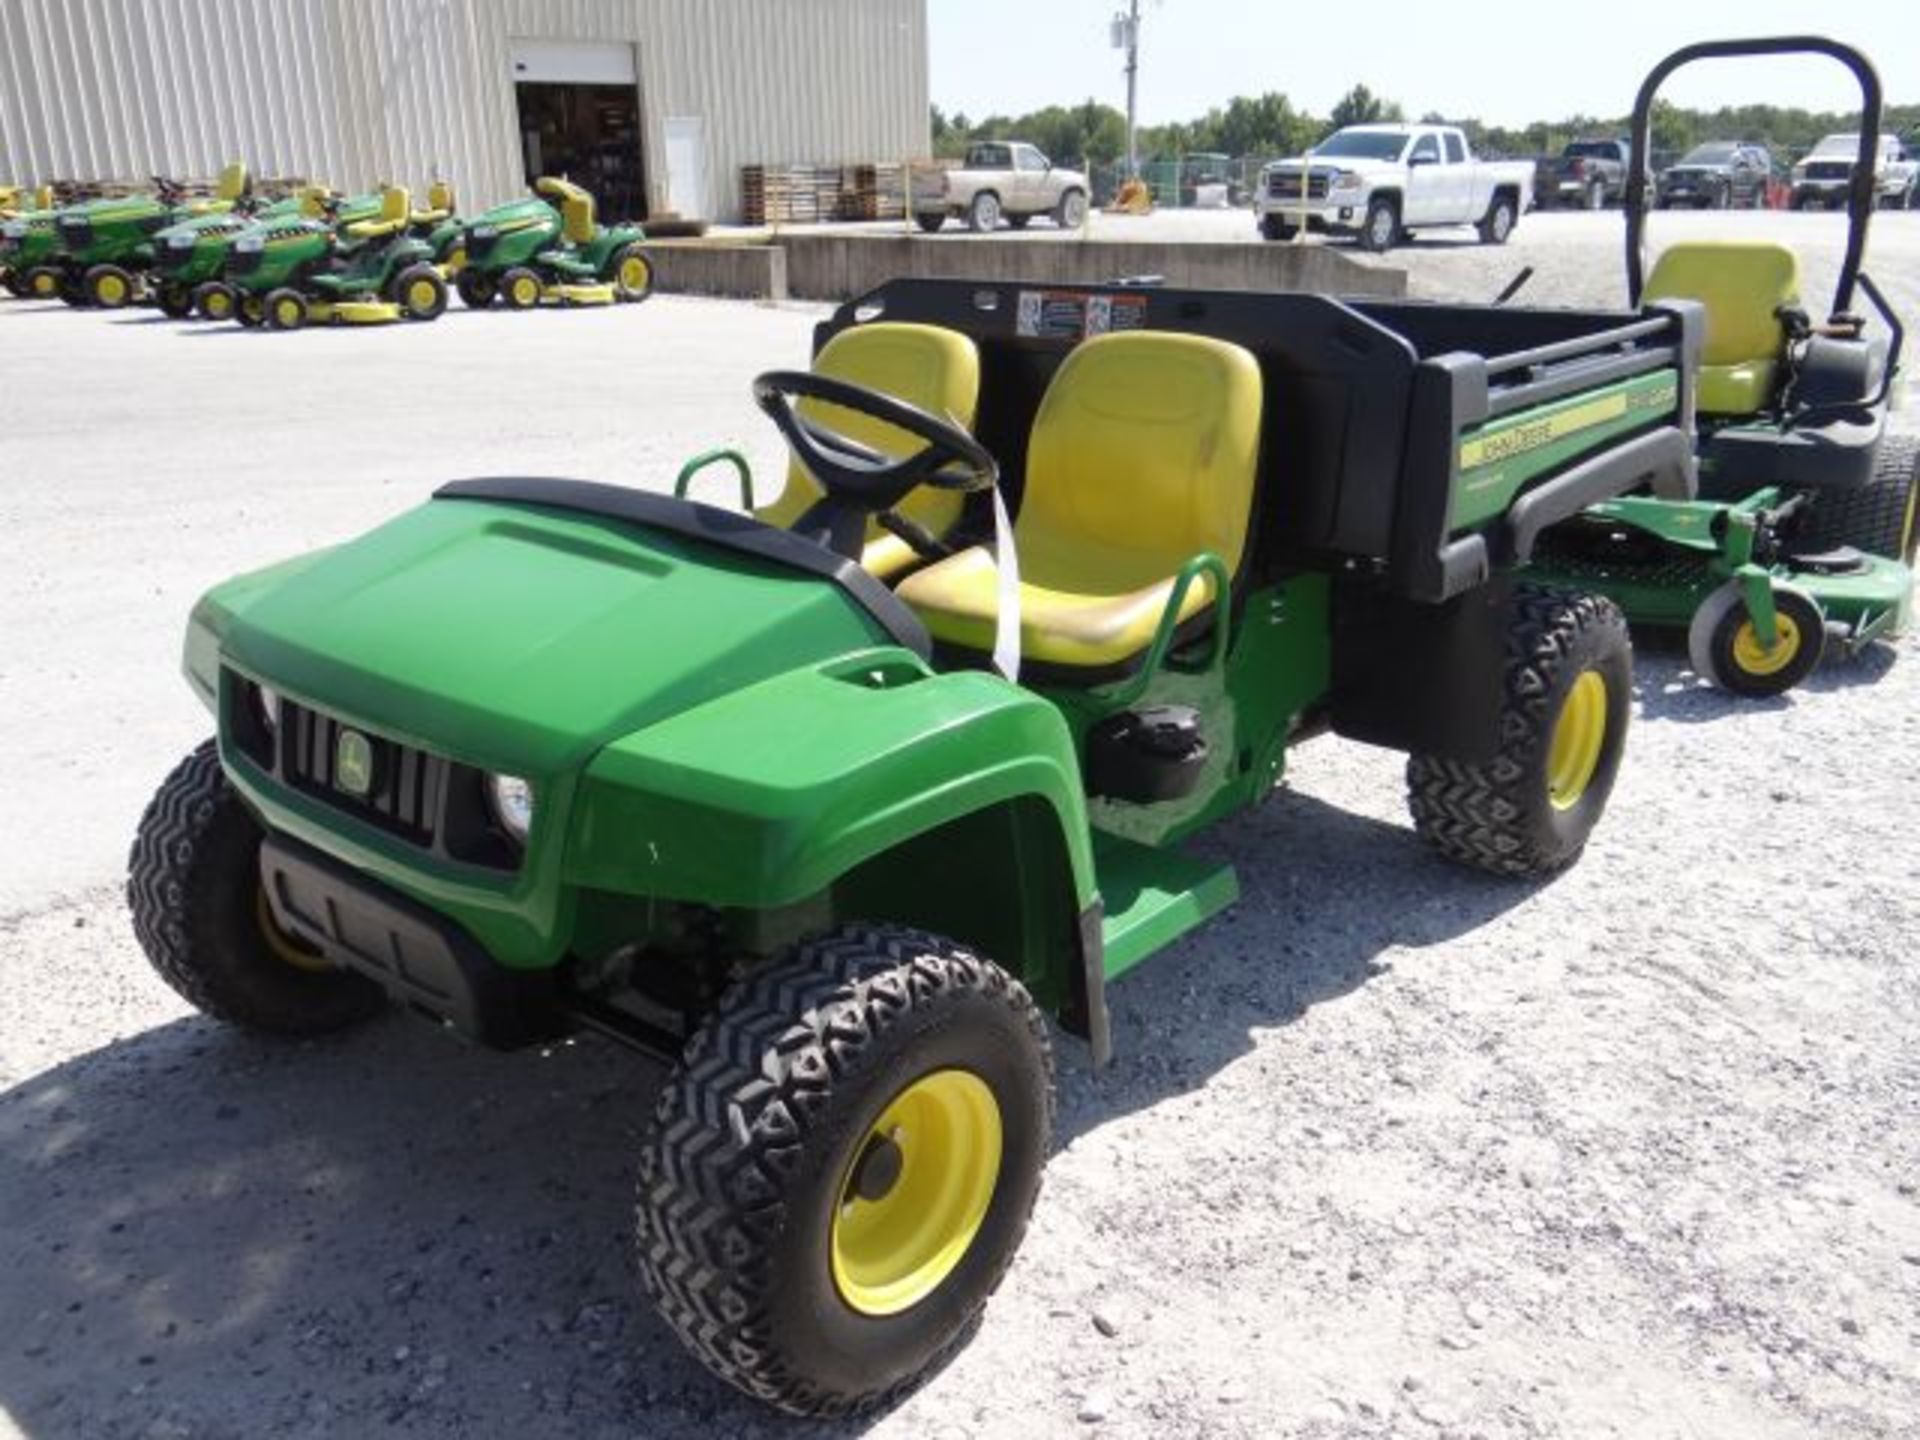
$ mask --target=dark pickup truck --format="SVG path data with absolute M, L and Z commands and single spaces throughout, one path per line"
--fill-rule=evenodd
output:
M 1558 157 L 1540 159 L 1535 174 L 1535 209 L 1549 209 L 1561 204 L 1596 210 L 1621 198 L 1628 166 L 1630 150 L 1626 140 L 1577 140 L 1569 143 Z

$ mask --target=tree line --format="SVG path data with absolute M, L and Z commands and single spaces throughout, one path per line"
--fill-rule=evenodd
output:
M 1325 117 L 1298 108 L 1283 92 L 1237 97 L 1193 120 L 1138 128 L 1138 145 L 1142 160 L 1170 160 L 1194 152 L 1220 152 L 1234 157 L 1295 155 L 1345 125 L 1406 119 L 1402 106 L 1360 84 L 1348 91 Z M 1051 105 L 1018 117 L 991 115 L 975 121 L 959 111 L 949 115 L 934 105 L 931 114 L 934 154 L 959 157 L 973 140 L 1017 138 L 1032 142 L 1052 158 L 1102 164 L 1125 158 L 1126 116 L 1115 107 L 1090 99 L 1076 106 Z M 1656 100 L 1652 121 L 1652 151 L 1676 154 L 1706 140 L 1743 140 L 1766 144 L 1777 154 L 1797 156 L 1826 134 L 1857 129 L 1858 113 L 1824 112 L 1762 104 L 1699 111 Z M 1557 153 L 1570 139 L 1627 135 L 1629 118 L 1576 115 L 1515 128 L 1426 113 L 1421 122 L 1459 124 L 1477 152 L 1491 156 L 1527 156 Z M 1920 146 L 1920 103 L 1885 107 L 1883 129 Z

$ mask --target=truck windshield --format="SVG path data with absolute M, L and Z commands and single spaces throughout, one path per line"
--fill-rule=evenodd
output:
M 1686 154 L 1681 163 L 1694 165 L 1727 163 L 1733 159 L 1738 147 L 1729 143 L 1709 143 L 1695 147 Z
M 1857 154 L 1860 142 L 1858 135 L 1832 135 L 1824 138 L 1815 146 L 1811 154 L 1816 156 L 1837 155 L 1853 156 Z
M 1573 142 L 1567 145 L 1563 153 L 1566 158 L 1586 157 L 1591 158 L 1616 158 L 1625 150 L 1614 142 L 1602 141 L 1590 141 L 1588 142 Z
M 1409 136 L 1398 133 L 1359 131 L 1340 131 L 1311 150 L 1313 158 L 1347 158 L 1396 161 L 1408 143 Z

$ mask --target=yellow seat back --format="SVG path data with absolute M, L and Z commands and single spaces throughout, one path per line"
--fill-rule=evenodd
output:
M 595 205 L 592 195 L 582 187 L 558 177 L 541 177 L 535 183 L 535 190 L 560 201 L 565 238 L 573 243 L 583 245 L 591 242 L 596 232 Z
M 428 196 L 428 210 L 450 213 L 456 208 L 456 198 L 454 188 L 451 183 L 443 180 L 434 180 L 430 185 Z
M 246 164 L 234 162 L 227 165 L 221 172 L 216 185 L 215 199 L 230 202 L 237 201 L 248 194 L 250 187 L 250 177 Z
M 977 406 L 980 370 L 977 348 L 967 336 L 938 326 L 879 322 L 843 330 L 826 344 L 812 363 L 815 373 L 874 389 L 971 430 Z M 922 442 L 894 427 L 844 409 L 803 399 L 800 411 L 865 444 L 895 457 L 924 449 Z M 937 537 L 948 533 L 959 520 L 963 502 L 959 493 L 922 486 L 900 503 L 899 511 Z M 790 464 L 785 489 L 774 503 L 756 513 L 763 522 L 788 529 L 824 495 L 818 483 L 797 462 Z M 886 579 L 908 568 L 916 558 L 910 546 L 876 524 L 870 522 L 862 565 L 875 575 Z
M 1800 284 L 1797 256 L 1778 243 L 1747 241 L 1706 241 L 1674 244 L 1661 253 L 1643 290 L 1643 300 L 1692 299 L 1706 308 L 1706 326 L 1697 408 L 1709 414 L 1750 414 L 1763 409 L 1771 398 L 1785 343 L 1785 329 L 1775 312 L 1780 305 L 1798 304 Z
M 411 193 L 406 187 L 386 186 L 381 191 L 382 206 L 378 221 L 382 224 L 406 225 L 411 213 Z
M 1050 383 L 1033 425 L 1022 502 L 1015 528 L 1023 576 L 1050 588 L 1089 594 L 1116 594 L 1172 578 L 1193 555 L 1211 550 L 1236 572 L 1245 547 L 1257 475 L 1263 390 L 1258 364 L 1248 350 L 1204 336 L 1156 332 L 1105 335 L 1086 342 L 1070 354 Z

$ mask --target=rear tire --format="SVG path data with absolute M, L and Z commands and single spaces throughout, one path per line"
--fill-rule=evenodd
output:
M 430 321 L 438 319 L 446 310 L 449 298 L 446 282 L 434 265 L 418 262 L 403 269 L 392 283 L 391 298 L 399 307 L 404 318 L 415 321 Z
M 1053 222 L 1059 228 L 1068 230 L 1079 229 L 1086 219 L 1087 207 L 1087 195 L 1079 189 L 1069 189 L 1063 193 L 1052 213 Z
M 63 287 L 63 275 L 57 268 L 49 266 L 37 266 L 26 271 L 24 279 L 28 295 L 37 299 L 48 299 L 61 298 Z
M 1476 227 L 1480 240 L 1483 244 L 1498 245 L 1506 244 L 1517 221 L 1514 199 L 1505 195 L 1495 195 L 1486 214 Z
M 991 233 L 997 228 L 1002 216 L 1001 204 L 998 195 L 990 191 L 981 191 L 974 196 L 967 209 L 967 222 L 970 229 L 976 233 Z
M 26 298 L 30 293 L 27 277 L 22 272 L 7 270 L 0 274 L 0 283 L 14 298 Z
M 130 857 L 126 895 L 136 938 L 160 977 L 193 1006 L 209 1016 L 257 1033 L 294 1038 L 338 1031 L 367 1020 L 385 1007 L 384 991 L 365 976 L 335 968 L 277 929 L 266 903 L 257 858 L 263 831 L 225 778 L 213 740 L 207 740 L 166 778 L 140 820 Z
M 234 313 L 234 317 L 239 324 L 248 328 L 258 328 L 264 325 L 266 318 L 266 310 L 263 296 L 245 294 L 238 297 Z
M 694 1035 L 662 1092 L 641 1152 L 636 1231 L 641 1280 L 668 1326 L 712 1373 L 756 1398 L 798 1415 L 846 1416 L 888 1405 L 964 1342 L 1017 1250 L 1038 1192 L 1054 1114 L 1047 1026 L 1027 990 L 993 963 L 940 936 L 894 926 L 856 925 L 803 944 L 735 985 Z M 920 1226 L 883 1227 L 911 1216 L 932 1217 Z
M 1905 435 L 1884 435 L 1872 475 L 1866 484 L 1850 490 L 1824 490 L 1818 493 L 1802 535 L 1814 550 L 1846 546 L 1912 566 L 1920 555 L 1920 437 Z
M 1519 877 L 1541 875 L 1563 868 L 1577 858 L 1604 812 L 1623 752 L 1630 713 L 1632 660 L 1626 620 L 1617 606 L 1603 597 L 1516 585 L 1507 636 L 1504 689 L 1495 756 L 1482 764 L 1415 754 L 1408 762 L 1407 779 L 1412 818 L 1420 836 L 1447 858 L 1498 874 Z
M 1605 204 L 1605 192 L 1604 185 L 1599 182 L 1594 182 L 1588 186 L 1584 196 L 1584 208 L 1590 211 L 1597 211 L 1603 209 Z
M 917 225 L 922 232 L 930 234 L 936 233 L 942 229 L 947 219 L 945 213 L 916 212 L 914 218 Z
M 1780 695 L 1800 684 L 1819 664 L 1825 645 L 1825 619 L 1817 604 L 1805 593 L 1790 586 L 1774 585 L 1773 594 L 1778 630 L 1772 651 L 1759 645 L 1740 584 L 1731 580 L 1710 594 L 1695 613 L 1688 631 L 1689 660 L 1696 674 L 1721 689 L 1750 699 Z
M 124 309 L 138 296 L 136 282 L 131 274 L 119 266 L 104 264 L 88 268 L 82 280 L 83 303 L 106 310 Z

